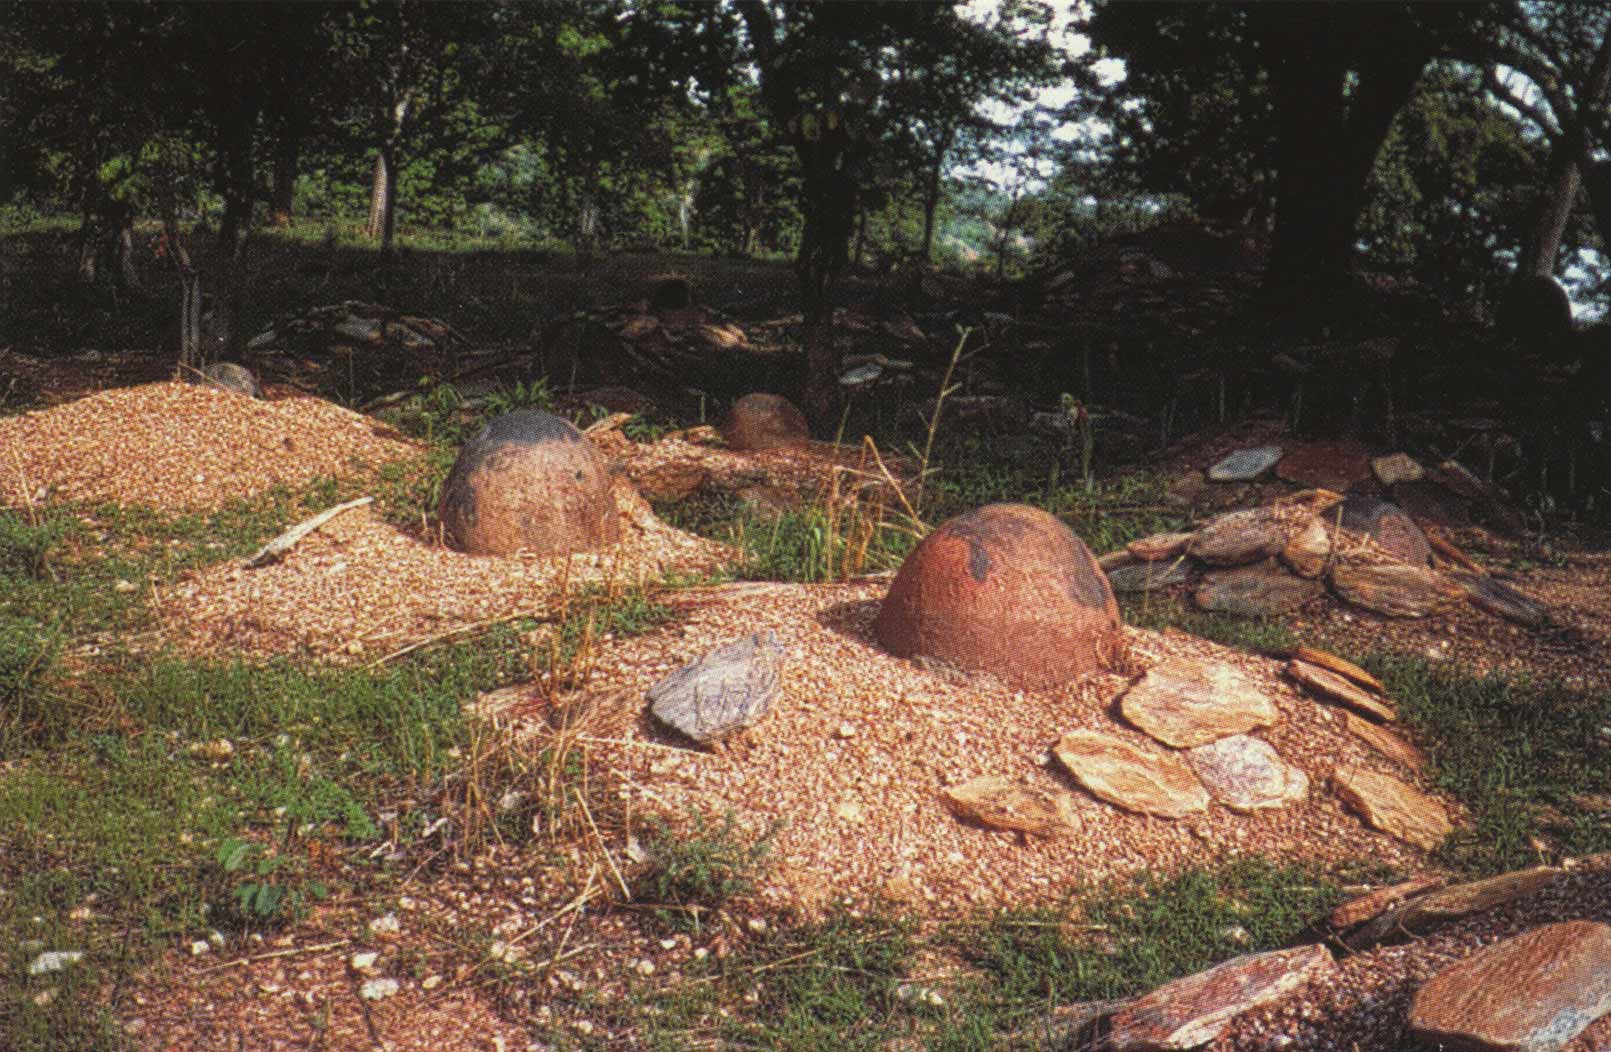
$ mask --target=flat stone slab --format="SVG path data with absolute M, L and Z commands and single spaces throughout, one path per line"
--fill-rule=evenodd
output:
M 1258 738 L 1246 735 L 1235 735 L 1189 750 L 1188 759 L 1199 778 L 1214 798 L 1232 810 L 1242 813 L 1281 807 L 1307 798 L 1310 781 L 1304 772 L 1286 762 L 1272 746 Z
M 1449 575 L 1464 588 L 1471 603 L 1486 612 L 1528 627 L 1540 627 L 1544 622 L 1549 611 L 1545 605 L 1502 582 L 1490 576 L 1462 571 L 1453 571 Z
M 1349 712 L 1345 714 L 1347 730 L 1382 755 L 1401 764 L 1413 772 L 1420 772 L 1426 760 L 1420 750 L 1389 730 Z
M 1224 482 L 1251 481 L 1272 468 L 1282 459 L 1284 452 L 1281 446 L 1267 445 L 1238 451 L 1218 462 L 1208 469 L 1208 478 L 1213 481 Z
M 1171 1052 L 1199 1048 L 1223 1034 L 1238 1016 L 1280 999 L 1300 987 L 1333 971 L 1335 966 L 1331 953 L 1322 945 L 1310 945 L 1236 957 L 1206 971 L 1175 980 L 1130 1003 L 1111 1016 L 1109 1046 L 1115 1052 Z
M 1274 703 L 1235 668 L 1226 664 L 1176 656 L 1149 670 L 1120 700 L 1120 709 L 1126 720 L 1156 740 L 1176 748 L 1190 748 L 1277 723 L 1281 716 Z
M 1061 765 L 1085 788 L 1099 798 L 1130 811 L 1168 818 L 1176 818 L 1206 810 L 1210 796 L 1188 766 L 1174 755 L 1143 751 L 1117 738 L 1091 731 L 1075 731 L 1064 735 L 1053 751 Z
M 1276 475 L 1284 480 L 1306 486 L 1326 489 L 1340 493 L 1371 477 L 1370 452 L 1358 442 L 1346 441 L 1305 443 L 1290 450 L 1277 466 Z
M 1188 559 L 1178 559 L 1166 562 L 1132 562 L 1107 571 L 1109 585 L 1117 593 L 1146 592 L 1189 582 L 1197 576 L 1197 566 Z
M 1322 595 L 1325 589 L 1320 581 L 1296 576 L 1288 571 L 1276 559 L 1206 574 L 1195 590 L 1193 598 L 1198 606 L 1206 610 L 1248 617 L 1277 616 L 1292 612 Z
M 1334 929 L 1343 930 L 1350 929 L 1375 918 L 1407 899 L 1444 883 L 1444 878 L 1434 875 L 1427 875 L 1384 887 L 1350 899 L 1336 906 L 1327 918 L 1329 923 Z
M 1392 721 L 1396 719 L 1396 711 L 1388 701 L 1330 670 L 1294 658 L 1287 666 L 1286 673 L 1307 690 L 1328 702 L 1338 703 L 1379 721 Z
M 1371 469 L 1377 480 L 1384 486 L 1390 487 L 1403 483 L 1419 481 L 1424 477 L 1425 471 L 1422 465 L 1412 457 L 1402 451 L 1375 458 L 1371 462 Z
M 1334 773 L 1333 782 L 1339 796 L 1373 828 L 1428 851 L 1437 848 L 1454 829 L 1441 802 L 1399 780 L 1358 767 L 1342 766 Z
M 647 694 L 653 713 L 658 719 L 701 744 L 723 739 L 761 720 L 781 692 L 781 676 L 786 650 L 773 633 L 768 631 L 741 638 L 715 649 L 652 686 Z
M 1261 561 L 1279 554 L 1287 543 L 1288 527 L 1267 509 L 1255 508 L 1223 514 L 1212 519 L 1194 534 L 1187 548 L 1188 554 L 1214 566 L 1238 566 Z
M 1189 532 L 1173 532 L 1151 535 L 1131 542 L 1126 546 L 1126 550 L 1140 560 L 1151 562 L 1166 560 L 1172 560 L 1184 555 L 1194 534 Z
M 1410 1030 L 1419 1038 L 1435 1047 L 1522 1052 L 1551 1052 L 1566 1045 L 1597 1019 L 1611 1012 L 1611 926 L 1585 919 L 1546 925 L 1482 949 L 1436 974 L 1417 991 L 1410 1012 Z
M 1330 575 L 1331 586 L 1344 600 L 1366 609 L 1392 617 L 1421 618 L 1443 610 L 1465 598 L 1465 589 L 1445 575 L 1426 567 L 1393 562 L 1379 563 L 1345 560 L 1333 566 Z
M 1035 791 L 1002 777 L 986 775 L 940 790 L 941 798 L 954 813 L 992 828 L 1024 832 L 1041 837 L 1055 837 L 1070 830 L 1067 794 Z

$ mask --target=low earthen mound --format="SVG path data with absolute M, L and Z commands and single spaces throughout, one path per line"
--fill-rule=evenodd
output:
M 464 445 L 443 486 L 438 515 L 449 542 L 469 554 L 510 555 L 523 550 L 543 557 L 599 549 L 620 540 L 619 515 L 610 494 L 610 473 L 605 457 L 568 422 L 539 410 L 520 410 L 490 422 Z
M 390 427 L 320 399 L 301 396 L 265 401 L 243 399 L 208 384 L 169 381 L 104 391 L 47 409 L 0 419 L 0 503 L 15 499 L 60 502 L 103 502 L 154 508 L 170 513 L 209 510 L 254 497 L 275 487 L 300 488 L 322 478 L 352 478 L 390 462 L 419 456 L 420 448 Z
M 907 557 L 882 606 L 874 632 L 882 646 L 897 656 L 935 659 L 967 669 L 983 670 L 1014 684 L 1034 687 L 1075 680 L 1112 666 L 1120 650 L 1118 609 L 1110 586 L 1088 548 L 1062 522 L 1046 512 L 1021 504 L 992 504 L 954 518 L 935 530 Z
M 721 428 L 722 435 L 732 449 L 743 451 L 758 451 L 807 445 L 810 440 L 809 426 L 802 412 L 785 398 L 774 394 L 752 393 L 742 397 L 733 405 Z

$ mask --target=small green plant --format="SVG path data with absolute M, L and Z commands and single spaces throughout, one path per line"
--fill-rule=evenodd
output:
M 310 898 L 323 900 L 328 894 L 325 885 L 316 881 L 303 882 L 295 877 L 287 866 L 287 854 L 269 854 L 259 843 L 232 836 L 220 844 L 216 853 L 216 860 L 225 875 L 237 881 L 231 890 L 236 916 L 247 926 L 282 924 L 300 918 Z
M 685 919 L 697 927 L 701 913 L 717 907 L 731 897 L 752 891 L 755 871 L 770 853 L 775 827 L 753 840 L 746 839 L 731 812 L 716 821 L 703 812 L 695 812 L 681 829 L 659 816 L 648 818 L 644 847 L 650 859 L 649 870 L 638 879 L 637 899 L 654 906 L 662 918 L 673 921 Z
M 554 407 L 554 396 L 547 377 L 539 377 L 529 383 L 517 381 L 512 387 L 501 387 L 485 397 L 483 417 L 489 418 L 517 410 L 530 408 L 548 411 Z

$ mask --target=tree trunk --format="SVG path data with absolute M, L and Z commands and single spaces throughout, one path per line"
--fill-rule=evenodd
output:
M 926 264 L 931 263 L 937 210 L 941 197 L 944 163 L 955 133 L 947 129 L 936 144 L 936 151 L 926 175 L 925 189 L 923 201 L 924 224 L 920 254 L 921 261 Z
M 1353 38 L 1370 32 L 1370 18 L 1382 8 L 1326 6 L 1318 19 L 1311 8 L 1271 4 L 1258 7 L 1260 40 L 1267 54 L 1276 116 L 1276 215 L 1265 285 L 1276 301 L 1287 306 L 1341 284 L 1349 271 L 1354 252 L 1355 227 L 1365 202 L 1368 179 L 1394 117 L 1407 102 L 1431 54 L 1425 41 L 1390 23 L 1381 28 L 1390 38 L 1377 49 L 1360 49 Z M 1367 55 L 1350 87 L 1350 56 Z
M 98 225 L 94 209 L 87 207 L 83 210 L 80 228 L 77 237 L 77 257 L 76 274 L 79 282 L 86 285 L 94 285 L 97 275 L 97 266 L 98 244 L 97 229 Z
M 383 231 L 387 196 L 389 188 L 388 168 L 383 147 L 377 151 L 372 172 L 369 214 L 365 230 L 366 237 L 379 240 Z
M 857 209 L 857 187 L 839 156 L 825 150 L 809 149 L 817 143 L 810 143 L 800 150 L 804 174 L 805 214 L 796 269 L 802 295 L 808 371 L 803 408 L 818 434 L 827 434 L 837 421 L 840 393 L 838 379 L 841 363 L 838 349 L 832 337 L 832 285 L 847 264 Z
M 395 249 L 394 242 L 395 236 L 397 185 L 397 159 L 394 145 L 388 144 L 383 150 L 383 169 L 385 180 L 382 196 L 381 253 L 383 257 L 393 256 Z
M 1556 115 L 1563 125 L 1563 135 L 1552 144 L 1546 186 L 1536 207 L 1534 222 L 1518 260 L 1517 277 L 1553 277 L 1557 256 L 1582 184 L 1581 161 L 1585 158 L 1587 142 L 1583 113 L 1603 107 L 1611 93 L 1611 31 L 1602 38 L 1586 84 L 1576 102 L 1576 113 Z
M 293 217 L 301 144 L 299 134 L 287 129 L 276 143 L 273 163 L 270 220 L 273 225 L 281 228 L 289 226 Z

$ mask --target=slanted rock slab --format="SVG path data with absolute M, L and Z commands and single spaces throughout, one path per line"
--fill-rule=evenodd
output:
M 1543 624 L 1548 612 L 1543 604 L 1491 576 L 1455 570 L 1449 575 L 1462 586 L 1472 604 L 1490 614 L 1530 627 L 1537 627 Z
M 1330 575 L 1332 587 L 1342 598 L 1353 604 L 1391 617 L 1420 618 L 1444 610 L 1465 597 L 1465 589 L 1445 575 L 1426 567 L 1397 562 L 1379 563 L 1345 560 L 1334 565 Z
M 1140 560 L 1151 562 L 1176 559 L 1184 555 L 1194 533 L 1174 532 L 1151 535 L 1131 542 L 1126 546 L 1126 550 Z
M 1170 561 L 1159 561 L 1155 562 L 1133 561 L 1107 571 L 1109 584 L 1115 592 L 1124 593 L 1147 592 L 1191 581 L 1196 575 L 1197 569 L 1195 564 L 1183 557 Z
M 1413 772 L 1418 772 L 1423 768 L 1425 759 L 1420 750 L 1389 730 L 1349 712 L 1345 714 L 1347 730 L 1382 755 L 1404 766 Z
M 1439 886 L 1445 882 L 1445 878 L 1435 875 L 1426 875 L 1384 887 L 1350 899 L 1337 906 L 1329 915 L 1328 921 L 1332 927 L 1340 931 L 1350 929 L 1379 916 L 1392 907 L 1415 895 Z
M 1428 851 L 1438 846 L 1454 830 L 1445 809 L 1437 800 L 1396 779 L 1358 767 L 1344 766 L 1338 768 L 1333 778 L 1338 795 L 1373 828 Z
M 1168 746 L 1188 748 L 1277 723 L 1281 717 L 1273 702 L 1255 687 L 1245 675 L 1230 665 L 1176 656 L 1151 669 L 1123 695 L 1119 706 L 1125 718 L 1139 729 Z
M 1209 468 L 1207 473 L 1210 480 L 1220 482 L 1249 481 L 1263 474 L 1283 458 L 1283 450 L 1281 446 L 1267 445 L 1238 451 L 1226 457 Z
M 1383 551 L 1399 561 L 1423 567 L 1431 563 L 1431 549 L 1428 540 L 1413 519 L 1395 504 L 1367 496 L 1353 495 L 1346 498 L 1330 515 L 1344 530 L 1370 538 Z
M 1172 1052 L 1197 1048 L 1218 1038 L 1239 1016 L 1284 997 L 1300 987 L 1333 971 L 1335 966 L 1331 953 L 1322 945 L 1309 945 L 1234 958 L 1206 971 L 1171 982 L 1132 1002 L 1111 1016 L 1109 1046 L 1115 1052 Z
M 1042 837 L 1053 837 L 1070 831 L 1067 794 L 1032 790 L 1002 777 L 986 775 L 941 790 L 941 798 L 952 811 L 992 828 L 1019 831 Z
M 1276 616 L 1294 611 L 1323 594 L 1324 588 L 1320 581 L 1292 575 L 1274 559 L 1251 565 L 1206 574 L 1192 595 L 1198 606 L 1207 610 L 1248 617 Z
M 1410 900 L 1401 912 L 1400 924 L 1408 930 L 1418 932 L 1489 909 L 1540 890 L 1558 878 L 1562 872 L 1555 867 L 1539 866 L 1451 886 Z
M 1143 751 L 1117 738 L 1083 729 L 1065 734 L 1054 749 L 1055 756 L 1065 769 L 1085 788 L 1099 798 L 1131 811 L 1168 818 L 1177 818 L 1205 810 L 1209 801 L 1209 794 L 1186 764 L 1172 755 Z
M 652 686 L 647 695 L 655 717 L 699 743 L 710 743 L 727 737 L 759 721 L 765 715 L 781 691 L 781 674 L 787 650 L 770 630 L 742 638 L 715 649 Z
M 1266 741 L 1247 735 L 1234 735 L 1190 750 L 1188 757 L 1195 772 L 1214 798 L 1232 810 L 1242 813 L 1280 807 L 1306 798 L 1310 781 L 1303 771 L 1289 764 Z
M 1384 693 L 1386 688 L 1381 681 L 1359 666 L 1331 652 L 1308 646 L 1299 646 L 1289 655 L 1294 659 L 1327 669 L 1373 692 Z
M 1392 721 L 1396 719 L 1396 711 L 1388 701 L 1328 669 L 1295 659 L 1289 662 L 1286 671 L 1297 682 L 1326 701 L 1339 703 L 1378 721 Z
M 1466 959 L 1443 969 L 1418 989 L 1410 1011 L 1410 1031 L 1430 1045 L 1453 1050 L 1493 1050 L 1505 1052 L 1551 1052 L 1564 1046 L 1600 1017 L 1611 1012 L 1611 926 L 1585 919 L 1546 925 L 1482 949 Z
M 1239 566 L 1262 561 L 1280 553 L 1287 543 L 1287 526 L 1268 509 L 1256 508 L 1242 511 L 1230 512 L 1212 519 L 1193 535 L 1186 551 L 1194 557 L 1215 566 Z

